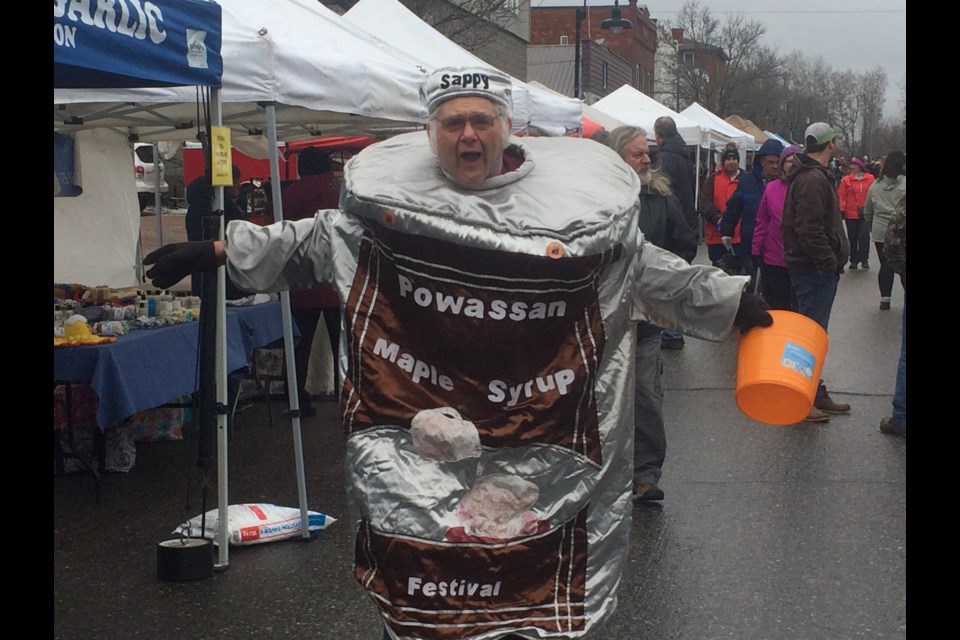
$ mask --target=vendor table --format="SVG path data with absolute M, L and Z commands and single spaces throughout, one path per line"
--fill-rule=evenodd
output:
M 172 402 L 199 389 L 197 351 L 200 322 L 190 322 L 161 328 L 134 330 L 108 344 L 54 349 L 54 383 L 88 383 L 98 395 L 97 423 L 102 430 L 138 412 Z M 227 339 L 227 371 L 231 372 L 249 365 L 254 350 L 283 338 L 283 329 L 280 302 L 272 301 L 247 307 L 227 307 L 226 319 Z M 294 325 L 294 335 L 299 336 Z

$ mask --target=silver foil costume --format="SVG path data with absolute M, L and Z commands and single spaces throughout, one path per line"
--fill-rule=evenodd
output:
M 642 240 L 637 223 L 638 177 L 614 152 L 592 140 L 513 138 L 525 160 L 519 168 L 472 188 L 457 187 L 442 172 L 423 132 L 401 135 L 368 148 L 347 163 L 340 210 L 320 211 L 315 218 L 263 227 L 236 221 L 227 227 L 228 274 L 238 285 L 257 292 L 306 287 L 321 281 L 334 282 L 345 308 L 341 352 L 343 428 L 347 438 L 348 499 L 356 535 L 355 575 L 380 610 L 395 638 L 497 638 L 513 632 L 525 637 L 587 638 L 616 606 L 616 590 L 626 559 L 631 513 L 634 326 L 639 318 L 712 341 L 729 336 L 746 278 L 728 276 L 713 267 L 695 266 Z

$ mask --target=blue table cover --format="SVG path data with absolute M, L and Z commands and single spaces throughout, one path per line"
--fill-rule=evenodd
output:
M 78 382 L 90 384 L 99 397 L 97 423 L 103 429 L 135 413 L 170 402 L 196 391 L 199 386 L 198 353 L 199 322 L 190 322 L 156 329 L 133 330 L 109 344 L 54 349 L 54 382 Z M 231 372 L 249 365 L 254 350 L 284 337 L 280 303 L 273 301 L 248 307 L 228 307 L 226 317 L 227 339 L 227 371 Z M 293 328 L 295 338 L 300 335 L 294 323 Z

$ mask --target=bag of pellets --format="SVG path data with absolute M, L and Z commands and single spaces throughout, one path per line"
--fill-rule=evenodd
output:
M 233 545 L 251 545 L 300 536 L 302 524 L 300 509 L 262 503 L 230 505 L 227 510 L 228 544 Z M 198 537 L 213 540 L 217 544 L 219 527 L 219 509 L 212 509 L 204 515 L 197 515 L 176 528 L 173 533 L 183 536 Z M 337 520 L 332 517 L 316 511 L 308 511 L 308 530 L 313 533 L 324 529 Z

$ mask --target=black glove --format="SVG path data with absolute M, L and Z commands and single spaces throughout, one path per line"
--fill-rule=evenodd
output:
M 762 267 L 762 259 L 760 255 L 751 255 L 752 262 L 755 269 L 758 269 Z
M 167 289 L 192 273 L 204 271 L 214 271 L 218 266 L 213 240 L 207 240 L 168 244 L 148 254 L 143 261 L 145 265 L 156 265 L 146 272 L 146 276 L 152 280 L 154 285 L 161 289 Z
M 744 332 L 756 326 L 770 326 L 773 322 L 773 318 L 768 311 L 770 307 L 761 297 L 744 291 L 741 296 L 740 303 L 733 323 Z

